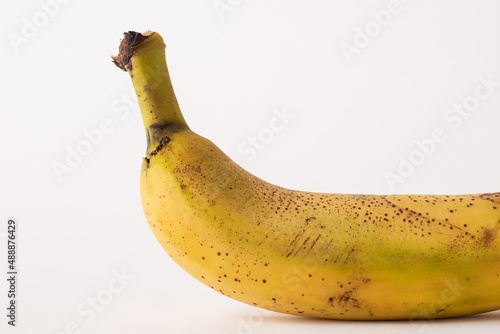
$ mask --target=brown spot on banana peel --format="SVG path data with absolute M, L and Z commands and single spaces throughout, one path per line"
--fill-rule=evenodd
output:
M 311 250 L 314 246 L 318 240 L 321 236 L 321 234 L 318 235 L 318 236 L 314 241 L 310 247 L 308 251 L 309 253 Z
M 158 144 L 156 148 L 152 151 L 150 153 L 150 157 L 155 156 L 157 155 L 170 140 L 170 138 L 166 136 L 160 139 Z
M 353 297 L 354 290 L 350 290 L 339 294 L 333 297 L 329 297 L 328 304 L 329 306 L 334 307 L 336 306 L 344 308 L 348 306 L 351 306 L 358 309 L 361 308 L 360 301 L 356 298 Z
M 158 144 L 156 148 L 150 152 L 148 152 L 147 156 L 144 158 L 148 164 L 148 167 L 151 159 L 151 158 L 157 155 L 166 145 L 171 140 L 169 137 L 165 136 L 158 141 Z
M 353 277 L 347 284 L 350 288 L 349 290 L 343 291 L 334 295 L 329 297 L 327 303 L 328 307 L 354 308 L 359 309 L 366 308 L 366 303 L 359 299 L 357 295 L 358 290 L 363 287 L 371 283 L 371 279 L 366 277 Z M 337 282 L 340 286 L 340 288 L 344 288 L 345 284 L 341 284 L 341 282 Z
M 174 123 L 167 123 L 165 124 L 154 124 L 150 126 L 147 130 L 147 144 L 148 150 L 147 155 L 145 158 L 149 165 L 150 158 L 155 156 L 172 140 L 170 135 L 185 128 Z M 158 142 L 155 148 L 151 151 L 149 151 L 153 143 Z
M 480 239 L 483 246 L 488 247 L 495 239 L 497 234 L 497 230 L 490 228 L 485 228 L 483 232 L 482 233 L 481 239 Z
M 186 128 L 175 123 L 167 123 L 161 124 L 155 123 L 150 126 L 148 130 L 148 138 L 149 140 L 148 145 L 155 141 L 155 140 L 159 142 L 163 137 L 167 137 L 167 136 L 180 130 Z
M 435 316 L 444 311 L 446 310 L 444 309 L 440 309 L 438 310 L 434 313 L 434 317 Z

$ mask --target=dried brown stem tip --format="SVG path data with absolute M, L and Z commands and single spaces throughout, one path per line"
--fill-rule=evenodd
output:
M 124 37 L 121 42 L 119 48 L 119 52 L 117 56 L 112 56 L 113 63 L 120 68 L 125 71 L 130 70 L 132 66 L 130 59 L 132 56 L 133 50 L 145 40 L 151 36 L 154 32 L 149 32 L 145 35 L 134 31 L 129 31 L 124 33 Z

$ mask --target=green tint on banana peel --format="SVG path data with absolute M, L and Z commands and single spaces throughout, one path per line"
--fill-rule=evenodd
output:
M 323 318 L 367 320 L 384 319 L 427 319 L 456 317 L 500 309 L 500 193 L 458 195 L 386 195 L 325 194 L 290 190 L 265 182 L 241 168 L 210 141 L 191 131 L 182 115 L 173 90 L 165 59 L 165 46 L 161 36 L 155 32 L 138 33 L 129 31 L 121 42 L 119 55 L 113 58 L 115 63 L 130 74 L 136 92 L 144 122 L 148 145 L 141 172 L 141 197 L 146 218 L 154 235 L 172 259 L 196 279 L 224 295 L 261 308 L 289 314 Z

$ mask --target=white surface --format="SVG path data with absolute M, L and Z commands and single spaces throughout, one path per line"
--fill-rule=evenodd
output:
M 443 333 L 498 332 L 500 312 L 453 320 L 413 322 L 353 322 L 313 320 L 265 312 L 221 296 L 195 281 L 175 265 L 156 242 L 143 217 L 138 188 L 139 170 L 145 147 L 143 128 L 129 76 L 111 64 L 109 54 L 116 54 L 123 31 L 151 29 L 162 33 L 167 45 L 167 61 L 182 110 L 192 129 L 211 139 L 244 167 L 270 182 L 297 189 L 331 192 L 368 193 L 463 193 L 500 191 L 500 144 L 500 86 L 454 129 L 443 118 L 447 110 L 473 96 L 482 76 L 500 81 L 500 3 L 496 1 L 400 1 L 400 12 L 348 62 L 341 50 L 342 43 L 352 44 L 358 28 L 375 27 L 372 13 L 387 8 L 389 1 L 229 1 L 232 10 L 219 15 L 213 5 L 217 1 L 68 1 L 52 7 L 41 6 L 56 0 L 4 1 L 0 7 L 0 112 L 0 236 L 5 237 L 7 217 L 15 217 L 19 223 L 19 303 L 18 328 L 7 328 L 5 315 L 1 315 L 0 333 L 307 333 Z M 446 137 L 402 182 L 391 188 L 383 175 L 389 171 L 396 172 L 401 158 L 417 157 L 415 140 L 425 140 L 439 127 Z M 295 115 L 251 161 L 237 149 L 269 125 L 276 109 Z M 75 150 L 85 139 L 84 133 L 98 127 L 104 119 L 109 131 L 60 181 L 53 169 L 53 163 L 65 164 L 68 148 Z M 5 279 L 0 280 L 0 308 L 7 304 Z M 16 50 L 11 41 L 13 34 L 23 35 L 27 38 Z M 5 240 L 0 240 L 0 268 L 5 268 Z M 93 297 L 106 303 L 92 314 L 90 304 Z M 112 277 L 123 270 L 128 277 L 121 286 Z M 39 28 L 29 30 L 25 26 L 35 18 Z

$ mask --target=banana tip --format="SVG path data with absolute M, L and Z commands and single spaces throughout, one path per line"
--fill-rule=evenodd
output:
M 143 34 L 133 31 L 129 31 L 124 33 L 124 37 L 121 41 L 119 48 L 119 52 L 117 56 L 112 56 L 113 63 L 124 71 L 131 70 L 132 66 L 130 60 L 132 56 L 134 49 L 138 46 L 145 40 L 154 34 L 154 32 L 148 31 Z

